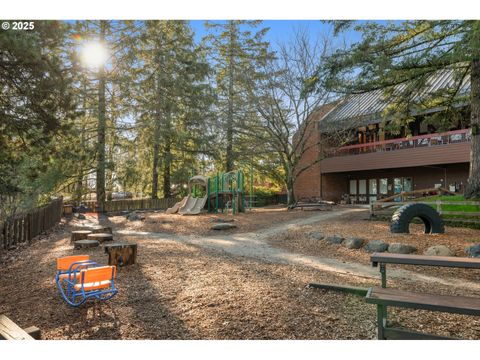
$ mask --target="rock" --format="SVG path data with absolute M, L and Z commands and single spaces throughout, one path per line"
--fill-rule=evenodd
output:
M 409 254 L 414 252 L 417 250 L 416 247 L 415 247 L 411 245 L 398 243 L 393 243 L 388 246 L 388 252 L 392 253 L 405 254 Z
M 226 230 L 234 228 L 237 226 L 231 223 L 219 223 L 211 226 L 211 229 L 214 230 Z
M 476 258 L 480 257 L 480 243 L 479 243 L 472 245 L 466 248 L 465 249 L 466 253 L 471 257 L 476 257 Z
M 436 245 L 428 248 L 424 253 L 425 255 L 434 256 L 454 256 L 454 254 L 447 246 L 441 245 Z
M 131 212 L 126 216 L 127 220 L 132 221 L 140 221 L 145 219 L 145 217 L 135 212 Z
M 372 240 L 365 246 L 365 250 L 368 252 L 383 252 L 387 251 L 389 244 L 383 241 L 379 240 Z
M 330 243 L 333 244 L 340 245 L 344 239 L 343 237 L 336 235 L 331 236 L 325 237 L 325 240 Z
M 343 243 L 344 246 L 349 249 L 357 249 L 361 248 L 364 242 L 364 239 L 358 238 L 347 238 Z
M 319 232 L 310 232 L 309 234 L 309 238 L 313 239 L 314 240 L 321 240 L 325 238 L 325 236 Z
M 222 223 L 229 223 L 234 222 L 234 219 L 227 219 L 217 218 L 213 218 L 212 217 L 211 222 Z

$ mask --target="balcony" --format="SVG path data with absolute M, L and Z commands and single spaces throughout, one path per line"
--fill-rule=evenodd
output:
M 471 135 L 470 129 L 463 129 L 448 132 L 423 135 L 406 138 L 402 138 L 370 143 L 351 145 L 333 149 L 326 154 L 326 158 L 321 163 L 321 172 L 326 173 L 331 172 L 354 171 L 393 168 L 469 162 L 469 158 Z

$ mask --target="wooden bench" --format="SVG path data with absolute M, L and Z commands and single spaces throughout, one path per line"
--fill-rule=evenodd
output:
M 23 329 L 20 327 L 6 316 L 4 315 L 0 315 L 0 340 L 29 340 L 40 339 L 41 334 L 39 329 L 33 326 Z
M 387 327 L 387 306 L 418 309 L 480 316 L 480 298 L 420 293 L 387 288 L 386 264 L 396 264 L 426 266 L 432 266 L 464 268 L 480 269 L 480 259 L 415 255 L 393 254 L 374 253 L 371 257 L 372 267 L 380 266 L 381 280 L 382 287 L 375 287 L 368 290 L 366 297 L 366 303 L 377 304 L 378 339 L 447 339 L 446 337 Z

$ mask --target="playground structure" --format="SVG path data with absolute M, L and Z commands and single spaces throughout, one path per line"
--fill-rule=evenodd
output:
M 244 173 L 240 170 L 238 171 L 233 171 L 225 173 L 217 173 L 215 176 L 208 179 L 207 193 L 208 201 L 208 212 L 213 213 L 222 212 L 232 210 L 232 214 L 245 211 Z
M 207 190 L 208 178 L 200 175 L 197 175 L 190 178 L 188 184 L 188 190 L 189 194 L 180 201 L 176 203 L 173 207 L 167 209 L 165 213 L 170 214 L 178 213 L 182 215 L 196 215 L 200 213 L 205 206 L 207 199 Z
M 192 176 L 188 183 L 188 190 L 189 194 L 170 208 L 166 210 L 167 214 L 198 215 L 207 204 L 208 212 L 213 213 L 223 212 L 231 210 L 233 214 L 246 211 L 245 210 L 244 173 L 240 170 L 223 173 L 218 173 L 214 176 L 208 178 L 200 175 Z

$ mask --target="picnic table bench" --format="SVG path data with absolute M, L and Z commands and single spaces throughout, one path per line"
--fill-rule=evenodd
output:
M 480 315 L 480 298 L 461 296 L 457 296 L 420 293 L 387 288 L 386 264 L 394 264 L 447 267 L 480 269 L 480 259 L 470 258 L 393 254 L 374 253 L 371 257 L 372 266 L 376 267 L 379 266 L 381 274 L 381 287 L 373 287 L 368 290 L 366 297 L 366 303 L 377 304 L 377 313 L 378 339 L 449 339 L 445 337 L 389 327 L 387 325 L 387 306 L 445 312 L 469 315 Z
M 29 340 L 40 339 L 41 334 L 39 329 L 37 327 L 33 326 L 23 329 L 6 316 L 4 315 L 0 315 L 0 340 Z

